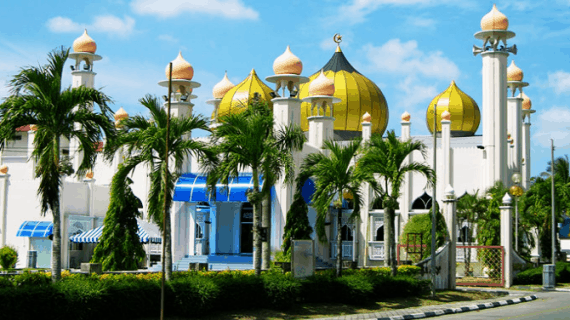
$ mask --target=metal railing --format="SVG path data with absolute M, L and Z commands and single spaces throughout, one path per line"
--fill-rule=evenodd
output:
M 368 244 L 369 248 L 368 253 L 369 251 L 369 259 L 372 260 L 384 260 L 385 258 L 385 249 L 384 242 L 382 241 L 369 241 Z
M 348 259 L 352 259 L 353 253 L 353 242 L 351 241 L 343 241 L 342 244 L 342 256 L 343 260 Z M 331 255 L 332 259 L 336 259 L 337 249 L 337 244 L 335 243 L 331 243 Z

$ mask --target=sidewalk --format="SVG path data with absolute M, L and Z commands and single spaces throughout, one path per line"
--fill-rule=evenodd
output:
M 321 320 L 382 320 L 408 319 L 415 319 L 465 312 L 497 307 L 531 301 L 537 299 L 537 294 L 529 291 L 507 290 L 466 289 L 462 290 L 474 290 L 500 292 L 508 292 L 507 296 L 498 297 L 490 299 L 464 302 L 459 302 L 421 307 L 404 309 L 397 309 L 388 311 L 364 314 L 358 314 L 327 318 L 318 318 Z

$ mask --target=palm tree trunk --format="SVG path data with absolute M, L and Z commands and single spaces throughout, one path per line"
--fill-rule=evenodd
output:
M 267 240 L 262 242 L 262 269 L 266 270 L 270 269 L 271 255 L 271 243 L 270 239 L 271 231 L 270 227 L 271 213 L 270 198 L 270 194 L 268 194 L 263 197 L 262 206 L 262 227 L 266 230 L 266 234 Z
M 339 207 L 337 213 L 337 236 L 336 243 L 337 241 L 336 264 L 336 275 L 337 277 L 341 277 L 342 273 L 342 207 Z
M 165 262 L 164 260 L 165 266 L 165 280 L 169 282 L 172 278 L 173 265 L 172 256 L 171 225 L 170 208 L 168 208 L 165 213 L 164 221 L 165 219 L 165 234 L 164 238 L 165 244 Z
M 396 260 L 395 262 L 396 254 L 396 247 L 395 236 L 394 213 L 394 209 L 390 207 L 385 207 L 385 216 L 384 223 L 386 232 L 384 236 L 385 240 L 385 265 L 391 267 L 392 275 L 395 276 L 397 271 Z
M 59 201 L 50 201 L 52 205 L 51 210 L 52 210 L 53 220 L 53 231 L 52 254 L 52 260 L 51 264 L 52 268 L 52 282 L 58 282 L 61 278 L 61 226 L 60 207 L 60 195 L 61 197 L 59 186 L 55 186 L 56 194 L 55 196 Z M 53 146 L 54 150 L 54 161 L 56 170 L 59 170 L 60 155 L 59 154 L 60 141 L 59 137 L 55 137 Z M 53 205 L 54 203 L 57 205 Z
M 258 198 L 259 196 L 259 177 L 257 168 L 252 168 L 253 182 L 254 184 L 252 194 L 252 198 L 251 202 L 253 207 L 253 248 L 254 246 L 253 255 L 253 264 L 256 276 L 261 276 L 261 265 L 262 251 L 260 235 L 261 219 L 261 203 Z

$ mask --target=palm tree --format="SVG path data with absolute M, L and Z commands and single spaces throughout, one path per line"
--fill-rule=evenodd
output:
M 63 69 L 70 50 L 62 47 L 48 53 L 48 65 L 24 68 L 10 81 L 11 95 L 0 106 L 0 149 L 5 147 L 4 142 L 13 138 L 17 128 L 34 123 L 38 128 L 33 141 L 34 147 L 32 156 L 36 164 L 35 177 L 40 179 L 38 194 L 40 198 L 42 216 L 51 210 L 53 217 L 52 276 L 52 281 L 57 282 L 61 276 L 61 252 L 60 197 L 63 176 L 69 173 L 69 167 L 61 156 L 61 139 L 78 139 L 83 157 L 75 175 L 82 176 L 94 165 L 97 156 L 96 147 L 104 135 L 110 142 L 115 135 L 114 127 L 110 118 L 112 112 L 107 104 L 111 99 L 100 91 L 82 86 L 75 88 L 68 87 L 62 88 Z M 101 112 L 94 112 L 90 106 L 97 104 Z M 76 129 L 75 124 L 79 124 L 81 129 Z
M 395 131 L 387 131 L 387 136 L 385 140 L 380 134 L 373 134 L 367 145 L 363 156 L 359 162 L 363 169 L 379 175 L 384 184 L 384 188 L 380 188 L 379 195 L 383 200 L 385 222 L 386 230 L 385 237 L 386 259 L 387 265 L 391 267 L 393 276 L 397 273 L 396 258 L 395 227 L 394 223 L 395 219 L 395 211 L 398 207 L 398 199 L 400 196 L 400 191 L 406 173 L 417 173 L 427 177 L 427 186 L 430 187 L 435 183 L 435 171 L 426 164 L 413 161 L 405 162 L 409 155 L 417 151 L 425 158 L 426 154 L 426 147 L 421 141 L 400 141 L 396 136 Z
M 166 154 L 166 134 L 167 112 L 160 105 L 158 98 L 148 95 L 138 101 L 150 112 L 150 119 L 137 115 L 121 121 L 122 129 L 113 143 L 106 146 L 105 153 L 107 159 L 112 159 L 117 150 L 124 147 L 127 156 L 123 165 L 119 167 L 116 174 L 125 177 L 136 168 L 144 166 L 149 169 L 150 187 L 148 195 L 148 218 L 156 223 L 164 234 L 165 248 L 165 259 L 166 279 L 170 281 L 172 273 L 172 255 L 171 232 L 170 211 L 174 186 L 184 162 L 189 156 L 204 157 L 212 157 L 211 153 L 205 143 L 186 138 L 195 129 L 209 130 L 206 119 L 200 116 L 180 117 L 170 119 L 170 136 L 168 148 L 168 158 L 174 160 L 174 165 L 167 168 L 165 164 Z M 163 209 L 166 199 L 166 210 Z M 165 186 L 165 175 L 167 182 Z
M 467 248 L 467 246 L 472 246 L 473 236 L 473 232 L 475 224 L 478 218 L 484 215 L 487 209 L 485 203 L 485 199 L 480 198 L 478 195 L 479 191 L 477 190 L 474 194 L 467 193 L 457 199 L 457 208 L 456 212 L 457 218 L 457 230 L 460 230 L 460 234 L 465 244 L 464 252 L 465 262 L 465 269 L 467 273 L 471 269 L 470 265 L 471 259 L 471 250 Z M 467 228 L 465 232 L 461 230 L 465 223 Z M 454 237 L 456 235 L 450 235 L 450 237 Z
M 220 181 L 227 186 L 232 178 L 236 177 L 247 168 L 251 169 L 253 180 L 253 188 L 248 194 L 248 201 L 252 204 L 254 212 L 253 223 L 254 268 L 257 276 L 261 273 L 262 244 L 260 235 L 261 233 L 262 211 L 261 207 L 264 197 L 268 203 L 272 186 L 283 176 L 286 184 L 292 181 L 294 174 L 294 165 L 292 151 L 297 151 L 301 149 L 305 139 L 304 135 L 299 126 L 292 125 L 275 128 L 272 112 L 264 102 L 253 101 L 243 112 L 236 114 L 229 114 L 220 119 L 221 125 L 212 132 L 212 142 L 214 150 L 219 157 L 213 161 L 207 159 L 202 164 L 208 175 L 207 182 L 211 191 L 215 189 L 216 184 Z M 268 267 L 270 256 L 269 245 L 267 244 L 264 257 Z M 264 220 L 269 224 L 270 216 L 270 210 L 266 209 Z M 263 186 L 261 186 L 260 178 L 263 174 Z
M 324 141 L 324 153 L 314 153 L 305 158 L 300 171 L 298 186 L 302 185 L 311 176 L 315 182 L 315 191 L 312 197 L 313 206 L 317 212 L 317 218 L 315 227 L 320 241 L 326 243 L 325 222 L 330 206 L 334 200 L 334 206 L 337 210 L 337 218 L 336 225 L 337 229 L 336 276 L 340 277 L 342 273 L 342 202 L 345 192 L 350 193 L 353 198 L 354 207 L 351 219 L 358 219 L 362 201 L 360 188 L 363 182 L 368 182 L 376 190 L 376 182 L 371 172 L 352 165 L 360 149 L 361 139 L 355 139 L 344 146 L 332 141 Z

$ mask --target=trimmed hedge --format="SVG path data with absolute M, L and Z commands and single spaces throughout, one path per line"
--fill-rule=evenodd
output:
M 538 267 L 525 270 L 518 273 L 515 278 L 513 282 L 516 285 L 525 285 L 534 284 L 539 285 L 543 283 L 543 266 Z M 555 273 L 556 283 L 570 283 L 570 263 L 566 262 L 557 262 L 556 264 Z
M 274 272 L 263 273 L 261 277 L 256 277 L 252 271 L 193 272 L 182 272 L 174 273 L 173 278 L 166 286 L 166 316 L 173 317 L 192 318 L 206 313 L 256 308 L 288 309 L 298 302 L 328 302 L 361 305 L 387 297 L 397 297 L 416 296 L 429 292 L 429 280 L 418 280 L 415 276 L 403 275 L 391 278 L 383 267 L 373 269 L 351 270 L 341 278 L 334 278 L 334 270 L 321 272 L 304 280 L 294 278 L 289 274 Z M 7 319 L 35 319 L 49 315 L 65 320 L 100 319 L 130 319 L 158 317 L 160 310 L 160 274 L 122 274 L 86 275 L 63 272 L 62 281 L 51 285 L 49 273 L 27 273 L 11 277 L 0 277 L 0 300 L 3 306 L 0 312 Z M 415 269 L 411 268 L 411 273 L 415 273 Z

